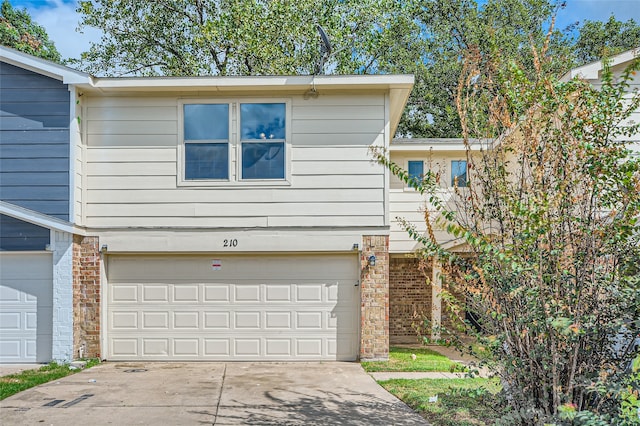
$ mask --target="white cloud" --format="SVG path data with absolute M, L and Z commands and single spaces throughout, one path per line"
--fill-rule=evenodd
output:
M 12 1 L 12 5 L 16 8 L 26 7 L 28 11 L 36 22 L 45 28 L 49 36 L 64 59 L 75 58 L 79 58 L 82 52 L 88 50 L 90 46 L 90 42 L 98 42 L 101 36 L 101 31 L 93 28 L 84 28 L 82 34 L 76 31 L 80 17 L 76 10 L 76 2 L 65 3 L 63 0 L 51 0 L 49 1 L 38 1 L 34 2 L 22 1 Z

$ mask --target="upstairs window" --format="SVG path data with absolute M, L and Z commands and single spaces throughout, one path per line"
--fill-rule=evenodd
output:
M 181 143 L 179 148 L 180 166 L 178 185 L 193 186 L 244 185 L 288 185 L 290 147 L 288 139 L 290 132 L 290 106 L 288 100 L 281 100 L 270 102 L 252 102 L 240 100 L 201 100 L 179 101 L 181 116 Z
M 245 180 L 270 179 L 285 179 L 285 164 L 286 114 L 286 105 L 282 103 L 241 103 L 240 108 L 241 146 L 241 179 Z
M 229 104 L 185 104 L 183 112 L 184 116 L 184 180 L 203 180 L 208 179 L 229 180 L 229 124 L 230 120 L 229 111 Z
M 424 161 L 419 161 L 409 160 L 407 169 L 410 179 L 414 179 L 422 180 L 424 177 Z
M 456 160 L 451 162 L 451 186 L 466 187 L 467 185 L 467 161 L 461 160 Z

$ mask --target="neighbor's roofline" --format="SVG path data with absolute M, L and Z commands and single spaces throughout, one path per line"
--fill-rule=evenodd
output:
M 562 76 L 561 81 L 567 81 L 577 77 L 589 80 L 595 80 L 600 77 L 599 73 L 603 68 L 603 64 L 602 60 L 600 60 L 572 69 Z M 608 59 L 611 67 L 613 67 L 631 61 L 640 56 L 640 47 L 638 47 L 614 56 Z
M 51 61 L 28 54 L 19 51 L 5 46 L 0 46 L 0 59 L 6 63 L 38 73 L 61 81 L 65 84 L 91 84 L 92 76 L 88 74 Z
M 454 150 L 456 151 L 465 150 L 464 138 L 394 138 L 390 144 L 389 151 L 396 152 L 435 151 L 443 151 Z M 469 141 L 470 150 L 475 151 L 488 146 L 486 145 L 493 143 L 493 140 L 472 138 Z
M 28 209 L 0 200 L 0 213 L 41 227 L 58 231 L 76 234 L 84 235 L 85 231 L 77 227 L 72 223 L 61 219 Z

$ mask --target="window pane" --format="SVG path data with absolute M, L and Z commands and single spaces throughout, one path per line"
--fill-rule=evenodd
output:
M 421 180 L 424 176 L 424 165 L 423 161 L 409 161 L 408 164 L 408 169 L 409 177 L 412 178 L 416 178 Z
M 241 137 L 243 140 L 272 139 L 285 139 L 285 133 L 286 109 L 284 103 L 254 103 L 250 104 L 240 104 L 241 116 Z
M 187 143 L 185 146 L 185 179 L 228 179 L 228 143 Z
M 242 179 L 285 179 L 285 143 L 242 143 Z
M 467 187 L 467 161 L 452 161 L 451 166 L 451 186 L 456 186 L 456 177 L 457 179 L 457 187 Z
M 229 104 L 189 104 L 184 106 L 184 140 L 213 140 L 218 139 L 225 140 L 229 139 Z

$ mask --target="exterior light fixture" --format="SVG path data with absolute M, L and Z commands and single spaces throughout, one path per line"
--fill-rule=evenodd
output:
M 352 250 L 356 251 L 359 250 L 359 245 L 358 243 L 354 243 L 352 247 Z
M 104 253 L 105 252 L 107 252 L 108 248 L 109 247 L 105 244 L 101 246 L 101 250 L 100 251 Z
M 368 258 L 368 262 L 369 266 L 375 266 L 376 264 L 376 259 L 375 255 L 370 255 Z

